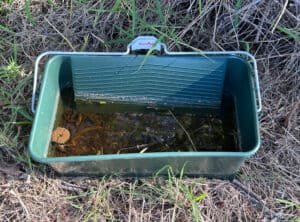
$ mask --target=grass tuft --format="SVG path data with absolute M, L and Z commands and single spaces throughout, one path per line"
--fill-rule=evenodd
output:
M 20 76 L 21 70 L 21 66 L 17 65 L 16 61 L 14 59 L 10 59 L 9 64 L 5 66 L 0 68 L 0 78 L 15 78 L 19 76 Z

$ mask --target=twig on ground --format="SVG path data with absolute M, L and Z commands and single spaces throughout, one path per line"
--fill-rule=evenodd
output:
M 247 188 L 241 183 L 238 180 L 234 179 L 231 183 L 237 188 L 241 191 L 242 194 L 246 194 L 248 199 L 254 203 L 254 204 L 258 205 L 265 211 L 271 215 L 272 219 L 285 219 L 283 218 L 282 218 L 276 213 L 272 210 L 267 207 L 266 206 L 265 202 L 256 194 Z
M 297 110 L 300 109 L 300 101 L 297 101 L 293 106 L 291 110 L 287 116 L 286 121 L 286 125 L 287 129 L 290 129 L 292 124 L 293 119 L 294 121 L 294 117 L 297 113 Z
M 271 31 L 273 33 L 275 30 L 277 26 L 283 15 L 284 14 L 288 4 L 289 0 L 286 0 L 281 12 L 273 27 Z
M 44 18 L 51 27 L 65 40 L 69 46 L 73 51 L 77 51 L 76 50 L 73 46 L 71 42 L 63 35 L 64 34 L 60 32 L 49 20 L 45 17 Z
M 16 197 L 23 208 L 26 214 L 28 220 L 30 220 L 30 215 L 28 210 L 26 206 L 20 197 L 14 190 L 10 190 L 10 193 Z

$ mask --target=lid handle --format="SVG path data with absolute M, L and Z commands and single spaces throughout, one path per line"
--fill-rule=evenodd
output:
M 130 50 L 130 52 L 134 53 L 135 52 L 147 52 L 148 50 L 161 52 L 162 50 L 162 45 L 161 43 L 156 37 L 152 36 L 138 36 L 128 45 Z

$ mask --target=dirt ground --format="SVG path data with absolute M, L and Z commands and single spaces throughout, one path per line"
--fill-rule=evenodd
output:
M 0 221 L 7 221 L 300 221 L 300 46 L 300 4 L 298 0 L 282 1 L 278 0 L 232 1 L 203 1 L 190 0 L 164 1 L 152 0 L 138 1 L 128 0 L 106 1 L 84 0 L 50 0 L 46 1 L 26 0 L 5 0 L 0 2 L 0 183 Z M 260 118 L 261 147 L 257 154 L 246 161 L 233 181 L 201 178 L 162 178 L 158 177 L 137 179 L 102 177 L 69 177 L 57 176 L 49 167 L 32 161 L 27 152 L 27 147 L 33 115 L 30 111 L 33 65 L 38 54 L 50 50 L 81 51 L 125 51 L 127 44 L 136 36 L 145 34 L 157 36 L 173 51 L 186 51 L 201 50 L 206 51 L 245 50 L 255 55 L 258 65 L 263 107 Z

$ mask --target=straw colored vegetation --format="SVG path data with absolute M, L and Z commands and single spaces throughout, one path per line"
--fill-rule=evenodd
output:
M 0 194 L 0 221 L 107 221 L 255 221 L 300 221 L 300 80 L 300 0 L 209 1 L 183 0 L 173 1 L 145 0 L 141 1 L 125 0 L 110 1 L 82 0 L 1 0 L 0 5 Z M 171 169 L 169 177 L 165 178 L 158 177 L 139 179 L 126 179 L 103 177 L 81 177 L 69 178 L 55 175 L 53 171 L 45 166 L 34 162 L 28 157 L 27 146 L 33 116 L 29 110 L 32 85 L 33 62 L 38 54 L 47 50 L 86 51 L 124 51 L 128 42 L 138 35 L 145 34 L 155 35 L 168 45 L 169 49 L 178 51 L 205 50 L 211 51 L 232 50 L 247 50 L 257 57 L 263 104 L 263 109 L 260 116 L 262 145 L 258 153 L 245 163 L 233 181 L 199 178 L 173 177 Z

